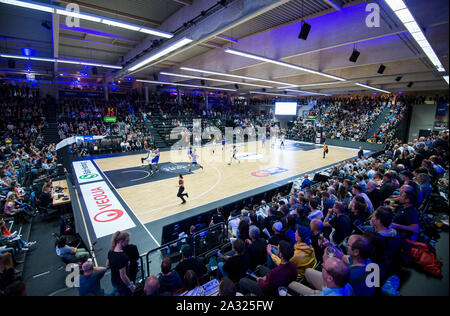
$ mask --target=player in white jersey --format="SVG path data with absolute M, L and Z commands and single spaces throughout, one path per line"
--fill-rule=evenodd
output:
M 233 145 L 232 150 L 232 157 L 230 161 L 231 162 L 227 164 L 230 165 L 231 165 L 233 160 L 234 159 L 238 161 L 239 164 L 240 162 L 240 161 L 237 157 L 237 150 L 236 145 Z
M 285 136 L 283 133 L 280 137 L 280 149 L 283 148 L 284 150 L 285 146 L 284 142 L 285 140 Z
M 216 146 L 216 139 L 214 138 L 212 142 L 212 153 L 215 154 Z

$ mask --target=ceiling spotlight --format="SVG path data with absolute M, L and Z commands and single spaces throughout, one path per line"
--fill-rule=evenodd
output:
M 356 63 L 357 60 L 360 54 L 360 52 L 355 49 L 354 49 L 351 56 L 350 55 L 349 61 Z
M 386 65 L 385 67 L 382 63 L 382 66 L 381 64 L 377 72 L 380 74 L 384 74 L 383 73 L 386 68 Z
M 306 40 L 311 29 L 311 25 L 303 21 L 300 33 L 298 37 L 300 39 Z

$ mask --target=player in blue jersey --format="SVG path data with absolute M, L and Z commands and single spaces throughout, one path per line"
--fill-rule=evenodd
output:
M 195 166 L 202 169 L 203 171 L 203 165 L 202 167 L 199 163 L 198 165 L 197 159 L 198 155 L 197 156 L 197 151 L 198 150 L 194 149 L 191 155 L 191 162 L 189 171 L 191 172 L 192 170 L 192 166 Z
M 153 159 L 152 158 L 151 163 L 150 165 L 152 170 L 153 168 L 153 163 L 155 167 L 155 171 L 156 171 L 160 170 L 158 169 L 158 165 L 160 157 L 160 153 L 159 148 L 156 148 L 156 149 L 153 154 L 154 154 Z
M 225 143 L 226 145 L 225 139 L 226 138 L 222 137 L 222 152 L 225 148 Z

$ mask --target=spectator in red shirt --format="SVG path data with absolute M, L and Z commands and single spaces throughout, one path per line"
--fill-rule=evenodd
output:
M 240 280 L 240 288 L 242 293 L 252 293 L 258 296 L 277 296 L 278 292 L 278 287 L 283 286 L 287 287 L 292 282 L 296 280 L 297 274 L 297 269 L 295 264 L 289 260 L 294 256 L 294 248 L 288 241 L 280 241 L 279 248 L 279 252 L 281 260 L 281 264 L 277 267 L 271 270 L 264 266 L 260 266 L 257 273 L 263 277 L 257 277 L 256 281 L 250 279 L 246 277 Z M 268 255 L 272 252 L 270 244 L 267 248 Z

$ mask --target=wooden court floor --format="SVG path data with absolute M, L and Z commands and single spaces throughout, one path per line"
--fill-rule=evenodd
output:
M 197 148 L 200 157 L 198 161 L 204 168 L 184 177 L 185 183 L 185 190 L 189 195 L 186 204 L 181 205 L 181 200 L 176 196 L 178 192 L 178 178 L 174 178 L 117 189 L 119 193 L 136 215 L 143 223 L 147 223 L 244 192 L 288 178 L 351 158 L 356 155 L 357 150 L 340 148 L 330 148 L 329 153 L 324 160 L 322 154 L 322 147 L 306 151 L 280 149 L 278 144 L 273 147 L 268 143 L 263 147 L 261 142 L 250 142 L 238 146 L 238 156 L 242 162 L 233 161 L 232 165 L 228 165 L 231 157 L 231 148 L 227 146 L 223 151 L 221 145 L 216 147 L 214 155 L 211 147 Z M 102 172 L 141 166 L 140 158 L 144 156 L 140 154 L 94 160 Z M 189 162 L 186 150 L 174 150 L 166 152 L 161 152 L 160 163 L 167 162 Z M 286 169 L 288 171 L 265 177 L 258 177 L 251 174 L 255 172 L 276 167 Z M 286 141 L 286 147 L 292 146 L 294 142 Z

